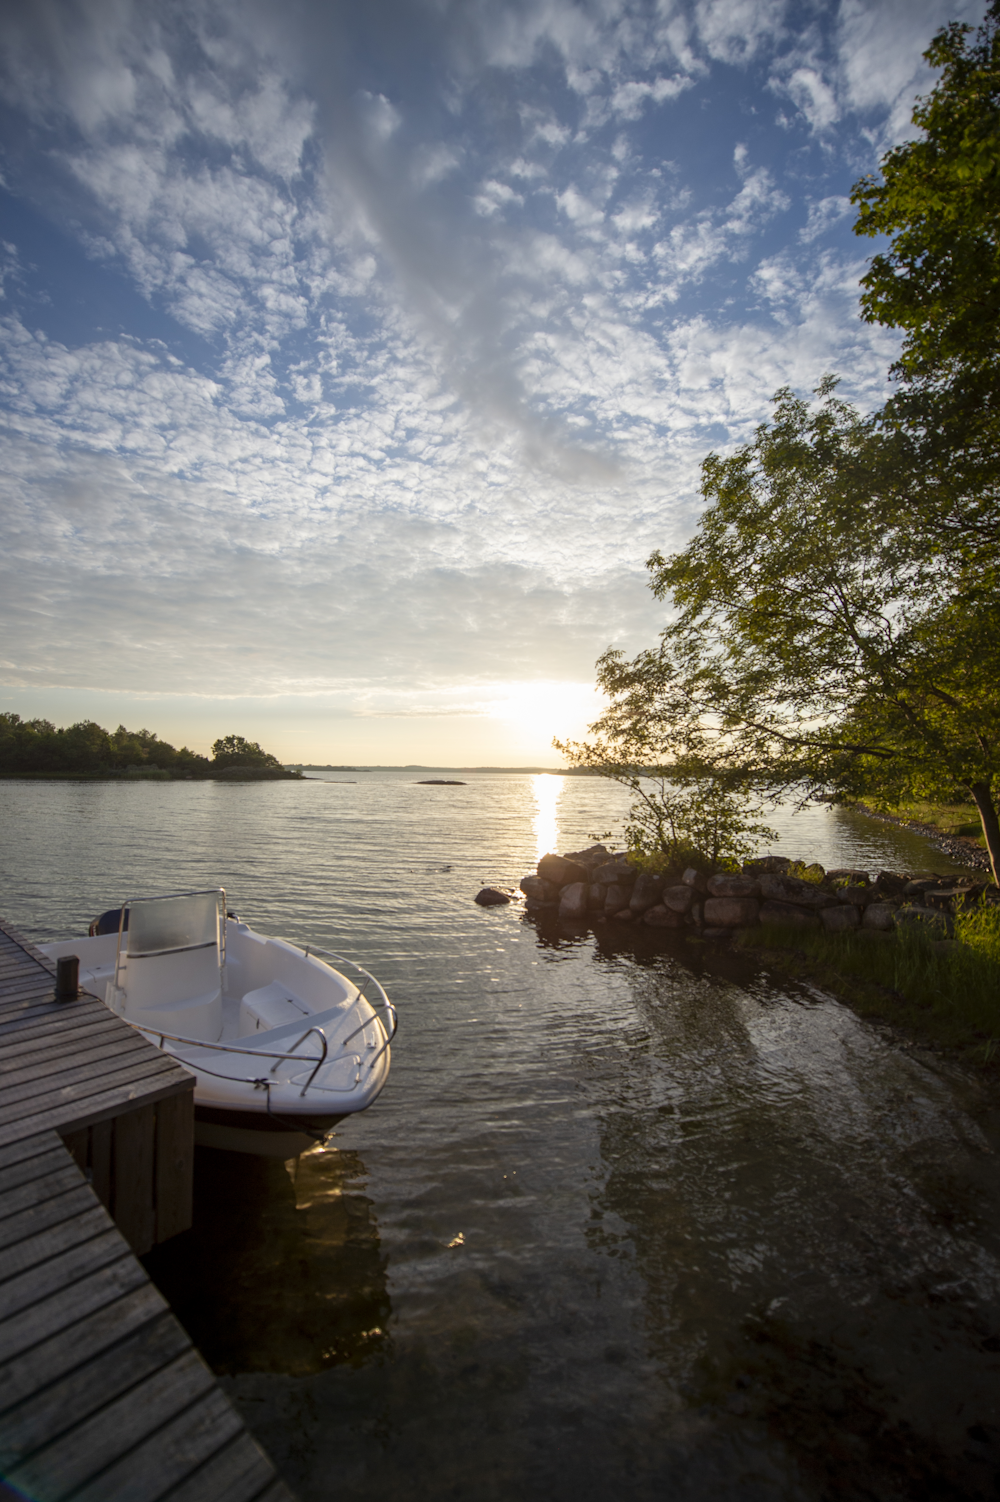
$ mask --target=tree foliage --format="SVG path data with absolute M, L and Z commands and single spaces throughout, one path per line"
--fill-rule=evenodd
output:
M 914 110 L 913 122 L 921 134 L 884 155 L 880 177 L 868 175 L 855 185 L 852 197 L 859 210 L 854 232 L 865 237 L 890 236 L 888 249 L 875 254 L 862 281 L 862 317 L 903 332 L 903 347 L 893 371 L 900 384 L 881 415 L 882 430 L 895 433 L 909 460 L 901 469 L 909 495 L 921 503 L 926 525 L 937 524 L 939 545 L 961 550 L 979 566 L 994 567 L 1000 538 L 1000 0 L 994 0 L 977 35 L 966 25 L 952 24 L 939 32 L 924 57 L 942 72 L 934 89 Z
M 1000 599 L 989 574 L 973 580 L 964 565 L 935 547 L 896 496 L 872 483 L 889 465 L 878 424 L 835 396 L 835 381 L 826 380 L 815 408 L 785 390 L 776 395 L 774 419 L 727 459 L 711 454 L 702 465 L 702 493 L 707 505 L 689 547 L 667 559 L 657 552 L 648 561 L 654 594 L 673 603 L 674 615 L 656 646 L 630 661 L 609 650 L 598 662 L 598 683 L 611 700 L 590 749 L 602 770 L 624 760 L 673 767 L 675 778 L 707 781 L 736 794 L 744 788 L 773 796 L 822 788 L 894 802 L 906 797 L 971 795 L 979 807 L 994 864 L 1000 864 L 995 798 L 1000 782 L 1000 652 L 994 631 Z
M 216 740 L 212 747 L 213 769 L 223 770 L 235 767 L 281 769 L 281 764 L 276 757 L 264 751 L 258 743 L 249 741 L 240 735 L 230 734 Z

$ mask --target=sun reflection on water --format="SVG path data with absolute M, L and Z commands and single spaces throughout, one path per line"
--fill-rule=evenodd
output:
M 536 842 L 536 860 L 551 851 L 557 851 L 559 834 L 557 812 L 564 781 L 563 777 L 551 774 L 539 774 L 532 777 L 532 787 L 536 808 L 533 825 Z

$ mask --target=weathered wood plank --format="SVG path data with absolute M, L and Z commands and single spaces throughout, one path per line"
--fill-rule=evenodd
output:
M 90 1166 L 92 1186 L 99 1200 L 110 1209 L 112 1196 L 112 1152 L 114 1129 L 113 1120 L 109 1119 L 95 1123 L 88 1128 L 90 1140 Z
M 125 1394 L 190 1349 L 190 1343 L 177 1321 L 166 1312 L 127 1335 L 124 1339 L 50 1384 L 44 1391 L 34 1393 L 3 1414 L 0 1424 L 0 1468 L 7 1472 L 24 1463 L 35 1452 Z
M 140 1263 L 126 1252 L 116 1261 L 80 1279 L 73 1285 L 0 1322 L 0 1361 L 7 1361 L 107 1304 L 146 1282 L 146 1274 Z
M 92 1202 L 89 1187 L 83 1182 L 39 1204 L 34 1204 L 0 1222 L 0 1248 L 10 1246 L 77 1214 L 90 1207 Z
M 130 1028 L 127 1034 L 104 1049 L 86 1050 L 88 1057 L 81 1061 L 74 1057 L 66 1058 L 56 1051 L 46 1063 L 26 1068 L 16 1076 L 17 1083 L 4 1083 L 1 1112 L 6 1116 L 24 1101 L 32 1102 L 43 1094 L 49 1095 L 100 1082 L 105 1079 L 132 1073 L 154 1063 L 161 1066 L 166 1056 Z
M 281 1483 L 276 1483 L 274 1470 L 248 1433 L 239 1434 L 171 1492 L 169 1502 L 256 1502 L 263 1496 L 272 1496 L 268 1489 L 277 1484 L 281 1489 L 273 1494 L 274 1502 L 290 1502 L 290 1495 Z
M 192 1221 L 194 1154 L 194 1109 L 192 1084 L 191 1096 L 175 1096 L 156 1104 L 155 1231 L 156 1241 L 161 1242 L 188 1229 Z
M 41 1206 L 49 1199 L 58 1197 L 80 1186 L 81 1176 L 76 1164 L 67 1161 L 63 1152 L 56 1168 L 38 1177 L 10 1188 L 0 1196 L 0 1241 L 5 1239 L 4 1225 L 8 1220 L 18 1217 L 22 1212 L 35 1206 Z
M 59 1141 L 50 1138 L 42 1150 L 6 1166 L 0 1166 L 0 1197 L 23 1184 L 35 1181 L 65 1165 L 65 1158 Z M 0 1214 L 2 1214 L 2 1203 L 0 1203 Z
M 5 1282 L 0 1290 L 0 1304 L 4 1319 L 11 1318 L 23 1309 L 57 1293 L 68 1285 L 117 1260 L 127 1253 L 121 1237 L 110 1224 L 106 1231 L 86 1241 L 75 1243 L 57 1255 L 28 1267 Z
M 156 1117 L 155 1106 L 150 1105 L 121 1115 L 114 1124 L 112 1212 L 121 1232 L 138 1256 L 144 1255 L 155 1243 L 155 1182 L 154 1178 Z
M 42 1109 L 35 1116 L 13 1117 L 8 1121 L 0 1121 L 0 1145 L 16 1139 L 21 1132 L 36 1133 L 49 1129 L 72 1130 L 114 1118 L 124 1109 L 129 1109 L 134 1105 L 154 1103 L 158 1100 L 189 1091 L 192 1076 L 182 1069 L 170 1067 L 172 1061 L 164 1060 L 164 1067 L 139 1080 L 99 1090 L 95 1093 Z
M 147 1063 L 116 1072 L 113 1078 L 85 1081 L 50 1092 L 45 1103 L 19 1102 L 6 1111 L 0 1103 L 0 1142 L 8 1141 L 22 1132 L 33 1133 L 52 1127 L 74 1130 L 116 1113 L 132 1104 L 151 1103 L 164 1096 L 182 1092 L 189 1088 L 190 1075 L 153 1049 L 153 1056 Z
M 0 1050 L 4 1067 L 13 1059 L 31 1054 L 43 1043 L 48 1042 L 49 1046 L 72 1050 L 80 1043 L 90 1039 L 96 1040 L 105 1035 L 120 1035 L 121 1020 L 107 1009 L 102 1007 L 103 1015 L 90 1015 L 82 1017 L 75 1015 L 48 1016 L 36 1023 L 11 1025 L 6 1032 L 0 1027 Z
M 9 1471 L 6 1480 L 31 1495 L 44 1487 L 49 1496 L 109 1502 L 115 1497 L 154 1498 L 162 1495 L 174 1479 L 180 1479 L 240 1427 L 240 1421 L 223 1398 L 203 1361 L 190 1348 L 87 1420 L 57 1438 L 25 1462 Z M 176 1478 L 164 1471 L 171 1458 L 171 1438 L 188 1463 Z M 209 1435 L 213 1441 L 205 1454 L 199 1453 Z M 188 1411 L 197 1400 L 197 1414 Z M 229 1431 L 215 1439 L 215 1430 Z
M 0 1170 L 57 1147 L 58 1140 L 55 1133 L 50 1131 L 26 1136 L 17 1139 L 0 1147 Z
M 61 1251 L 105 1233 L 112 1224 L 106 1209 L 90 1200 L 82 1202 L 87 1206 L 82 1212 L 66 1220 L 59 1221 L 35 1235 L 0 1250 L 0 1284 L 8 1278 L 16 1276 L 42 1259 L 58 1255 Z M 0 1286 L 0 1307 L 4 1290 Z
M 132 1291 L 30 1348 L 29 1359 L 14 1360 L 0 1367 L 0 1410 L 10 1408 L 106 1350 L 115 1346 L 131 1333 L 162 1317 L 170 1318 L 180 1328 L 161 1296 L 151 1283 L 146 1281 Z M 4 1420 L 0 1415 L 0 1433 L 4 1427 Z

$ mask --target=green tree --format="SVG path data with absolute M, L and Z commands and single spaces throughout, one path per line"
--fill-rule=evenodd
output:
M 939 545 L 958 546 L 978 565 L 994 566 L 1000 530 L 1000 3 L 994 0 L 978 33 L 954 22 L 938 33 L 924 57 L 942 72 L 930 96 L 919 101 L 911 117 L 921 134 L 884 155 L 880 176 L 868 175 L 855 184 L 852 197 L 859 210 L 854 232 L 863 237 L 889 236 L 889 247 L 874 256 L 862 281 L 862 318 L 903 331 L 903 346 L 893 371 L 900 384 L 881 416 L 885 431 L 894 430 L 911 452 L 906 490 L 921 503 L 925 527 L 936 523 Z
M 277 758 L 263 750 L 258 743 L 248 741 L 241 736 L 232 734 L 216 739 L 212 747 L 213 767 L 218 770 L 236 766 L 279 769 L 281 765 Z
M 785 389 L 776 395 L 774 419 L 727 459 L 711 454 L 702 465 L 702 493 L 707 505 L 689 547 L 667 559 L 655 552 L 648 562 L 654 594 L 673 603 L 674 615 L 656 646 L 630 661 L 610 650 L 598 662 L 598 681 L 612 702 L 595 726 L 594 763 L 611 771 L 616 760 L 662 765 L 687 780 L 710 779 L 737 796 L 742 787 L 772 796 L 823 788 L 890 801 L 913 796 L 966 794 L 979 809 L 995 875 L 1000 871 L 1000 830 L 995 806 L 1000 780 L 1000 646 L 995 629 L 1000 598 L 988 572 L 973 581 L 962 564 L 931 545 L 901 507 L 870 481 L 886 468 L 884 439 L 874 422 L 837 398 L 829 378 L 814 409 Z

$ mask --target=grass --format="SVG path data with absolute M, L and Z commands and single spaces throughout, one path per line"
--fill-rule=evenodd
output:
M 739 945 L 798 978 L 811 978 L 844 999 L 863 1015 L 880 1016 L 918 1035 L 924 1041 L 958 1051 L 971 1063 L 1000 1065 L 1000 908 L 981 908 L 955 917 L 955 942 L 942 944 L 931 932 L 911 923 L 887 935 L 864 930 L 841 935 L 769 925 L 743 931 Z
M 900 818 L 925 824 L 938 830 L 943 834 L 954 837 L 973 837 L 985 848 L 980 817 L 974 804 L 940 804 L 928 802 L 914 802 L 900 805 L 887 811 Z

